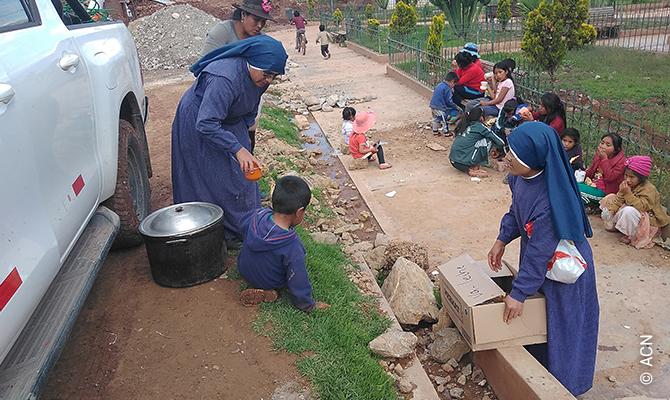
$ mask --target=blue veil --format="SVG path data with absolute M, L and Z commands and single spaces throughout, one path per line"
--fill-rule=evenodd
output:
M 508 137 L 509 146 L 517 157 L 525 164 L 532 169 L 543 170 L 549 197 L 549 201 L 556 235 L 561 239 L 577 241 L 585 240 L 584 236 L 592 238 L 592 232 L 570 162 L 558 134 L 553 128 L 546 124 L 539 122 L 525 122 L 510 133 Z
M 288 56 L 281 42 L 267 35 L 262 34 L 234 42 L 211 51 L 195 63 L 188 69 L 197 77 L 210 62 L 226 58 L 237 57 L 244 57 L 250 65 L 258 69 L 271 71 L 283 75 L 285 72 L 285 66 Z

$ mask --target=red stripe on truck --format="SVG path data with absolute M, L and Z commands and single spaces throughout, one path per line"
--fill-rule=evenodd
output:
M 72 185 L 73 191 L 74 189 L 75 196 L 78 196 L 81 191 L 85 185 L 82 175 L 79 175 Z
M 16 292 L 22 283 L 22 281 L 17 269 L 15 267 L 11 272 L 0 285 L 0 311 L 2 311 L 11 298 Z

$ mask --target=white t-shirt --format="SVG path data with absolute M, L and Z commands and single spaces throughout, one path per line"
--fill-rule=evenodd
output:
M 506 94 L 502 101 L 496 104 L 498 109 L 502 109 L 505 103 L 509 100 L 515 97 L 515 89 L 513 81 L 508 78 L 503 81 L 498 83 L 496 94 L 496 99 L 502 88 L 506 87 L 509 89 Z
M 353 121 L 349 120 L 344 120 L 342 126 L 342 133 L 344 140 L 348 145 L 349 143 L 350 136 L 353 131 Z

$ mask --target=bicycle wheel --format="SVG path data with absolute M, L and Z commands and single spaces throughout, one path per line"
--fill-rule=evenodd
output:
M 304 56 L 306 52 L 306 48 L 307 40 L 305 34 L 303 34 L 305 33 L 301 34 L 301 47 L 302 53 Z

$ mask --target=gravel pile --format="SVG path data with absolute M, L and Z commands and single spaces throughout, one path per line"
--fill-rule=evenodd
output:
M 143 68 L 147 70 L 160 69 L 169 70 L 189 67 L 200 58 L 198 53 L 202 47 L 207 33 L 220 20 L 198 9 L 186 4 L 165 7 L 149 16 L 137 19 L 129 24 L 129 29 L 133 36 L 139 53 Z

